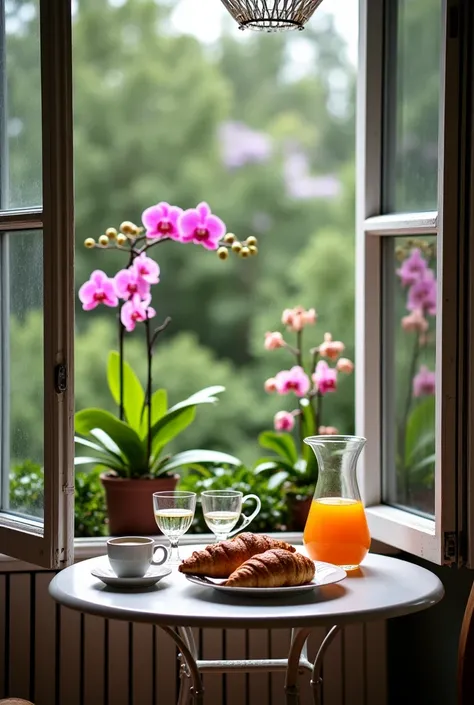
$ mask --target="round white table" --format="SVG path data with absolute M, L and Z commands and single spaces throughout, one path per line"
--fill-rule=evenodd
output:
M 303 670 L 310 671 L 315 705 L 320 703 L 322 662 L 325 652 L 338 630 L 344 625 L 399 616 L 422 610 L 434 605 L 443 597 L 444 589 L 438 578 L 426 569 L 391 557 L 369 554 L 356 574 L 350 575 L 341 583 L 317 588 L 313 591 L 283 598 L 273 597 L 262 600 L 249 596 L 231 597 L 224 593 L 192 584 L 180 573 L 175 571 L 152 588 L 138 591 L 119 591 L 107 587 L 89 572 L 108 559 L 103 556 L 78 563 L 61 571 L 52 580 L 49 590 L 52 597 L 61 604 L 73 609 L 107 618 L 154 624 L 166 631 L 179 647 L 181 683 L 178 705 L 186 705 L 191 698 L 195 705 L 202 705 L 203 691 L 201 674 L 210 671 L 225 673 L 239 671 L 286 671 L 286 705 L 298 705 L 298 673 Z M 237 628 L 248 629 L 292 628 L 293 632 L 288 658 L 246 661 L 199 661 L 191 627 Z M 313 627 L 331 627 L 319 650 L 314 663 L 309 662 L 306 651 L 306 642 Z M 187 554 L 198 547 L 193 547 L 182 551 Z

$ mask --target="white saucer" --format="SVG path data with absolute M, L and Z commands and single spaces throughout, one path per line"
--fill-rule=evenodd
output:
M 99 579 L 108 586 L 133 589 L 150 587 L 154 585 L 163 578 L 169 575 L 172 571 L 171 567 L 163 566 L 158 567 L 152 566 L 143 577 L 127 577 L 129 578 L 118 577 L 113 571 L 111 567 L 106 564 L 105 565 L 92 569 L 90 574 Z
M 348 576 L 346 571 L 340 567 L 327 563 L 315 561 L 315 576 L 311 582 L 303 585 L 284 587 L 264 587 L 260 588 L 240 587 L 227 587 L 224 585 L 225 581 L 202 576 L 186 574 L 186 578 L 191 582 L 198 585 L 237 595 L 247 594 L 261 597 L 271 595 L 276 596 L 280 596 L 310 591 L 322 586 L 329 585 L 339 582 Z

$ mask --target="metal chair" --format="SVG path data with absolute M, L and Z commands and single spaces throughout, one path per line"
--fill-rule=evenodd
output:
M 459 705 L 473 705 L 474 701 L 474 584 L 473 584 L 466 607 L 462 624 L 459 644 L 458 659 L 458 701 Z

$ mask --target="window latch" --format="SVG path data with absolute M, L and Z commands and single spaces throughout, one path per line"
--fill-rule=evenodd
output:
M 67 389 L 67 369 L 66 365 L 62 364 L 58 364 L 55 368 L 55 389 L 58 394 L 64 393 Z

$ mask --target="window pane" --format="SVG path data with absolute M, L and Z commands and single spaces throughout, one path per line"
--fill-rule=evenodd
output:
M 0 0 L 0 117 L 0 161 L 2 165 L 1 176 L 0 208 L 11 209 L 42 205 L 41 113 L 40 43 L 39 36 L 39 0 L 23 2 Z
M 384 239 L 384 274 L 383 365 L 384 369 L 383 408 L 383 436 L 385 483 L 384 494 L 387 502 L 427 514 L 434 514 L 435 394 L 436 282 L 436 238 L 427 236 L 416 240 L 399 237 Z
M 385 105 L 386 115 L 386 135 L 384 167 L 384 212 L 407 212 L 437 209 L 437 178 L 440 78 L 441 3 L 437 0 L 394 0 L 388 4 L 387 20 L 386 95 Z
M 9 274 L 4 277 L 2 293 L 3 310 L 2 315 L 9 318 L 9 325 L 2 326 L 7 338 L 4 342 L 3 376 L 10 393 L 3 395 L 3 435 L 11 441 L 4 444 L 3 467 L 10 469 L 9 486 L 3 495 L 3 509 L 35 517 L 43 517 L 43 399 L 43 252 L 41 231 L 9 234 L 3 243 L 4 261 L 9 263 Z

